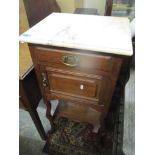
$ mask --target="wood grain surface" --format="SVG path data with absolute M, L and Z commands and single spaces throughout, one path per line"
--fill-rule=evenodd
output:
M 19 79 L 21 80 L 33 69 L 33 65 L 31 57 L 28 46 L 26 43 L 22 44 L 20 42 L 19 47 Z
M 21 80 L 33 69 L 33 65 L 28 46 L 26 43 L 22 44 L 20 42 L 19 47 L 19 79 Z M 26 31 L 29 27 L 28 21 L 24 5 L 23 0 L 20 0 L 19 3 L 19 32 L 20 34 Z
M 19 33 L 21 34 L 25 32 L 29 27 L 28 21 L 25 9 L 24 5 L 23 0 L 19 0 Z

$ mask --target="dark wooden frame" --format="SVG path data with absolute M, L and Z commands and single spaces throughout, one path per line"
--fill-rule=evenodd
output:
M 59 12 L 61 11 L 60 8 L 57 3 L 56 0 L 23 0 L 25 7 L 26 12 L 29 24 L 30 28 L 31 27 L 39 22 L 51 13 L 54 12 Z
M 107 16 L 111 16 L 112 8 L 113 0 L 106 0 L 105 13 L 104 15 Z
M 43 140 L 46 140 L 47 138 L 47 136 L 40 119 L 38 113 L 36 109 L 37 109 L 39 102 L 41 98 L 41 94 L 40 91 L 35 74 L 34 69 L 23 79 L 19 80 L 19 89 L 20 99 L 19 97 L 20 103 L 20 108 L 21 108 L 27 111 L 30 115 L 40 135 Z
M 20 102 L 19 107 L 24 109 L 28 111 L 38 131 L 40 135 L 43 140 L 46 140 L 47 136 L 44 129 L 39 117 L 38 113 L 36 110 L 38 106 L 39 100 L 40 102 L 41 96 L 40 89 L 39 89 L 35 74 L 33 69 L 27 76 L 22 79 L 19 80 L 20 94 L 20 99 L 19 97 Z M 55 12 L 60 12 L 60 9 L 55 0 L 51 1 L 52 0 L 23 0 L 28 20 L 29 26 L 31 27 L 36 24 L 50 14 L 50 13 Z

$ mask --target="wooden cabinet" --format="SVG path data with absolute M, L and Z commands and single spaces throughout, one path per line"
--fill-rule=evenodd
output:
M 101 112 L 104 119 L 108 111 L 111 99 L 122 61 L 122 59 L 114 56 L 96 53 L 93 53 L 90 51 L 70 50 L 70 49 L 51 47 L 39 45 L 29 44 L 30 49 L 33 61 L 34 62 L 40 85 L 46 103 L 49 104 L 49 101 L 53 99 L 58 99 L 60 104 L 59 107 L 59 116 L 61 116 L 61 112 L 67 117 L 81 121 L 85 120 L 95 125 L 100 126 L 100 125 L 95 123 L 97 122 L 99 123 Z M 89 115 L 93 115 L 93 113 L 97 113 L 91 121 Z M 80 111 L 86 111 L 79 115 L 79 109 L 84 109 Z M 67 108 L 63 108 L 64 105 Z M 91 111 L 88 110 L 90 107 Z M 66 110 L 68 112 L 63 112 Z M 97 126 L 95 130 L 97 131 Z M 74 111 L 74 114 L 71 113 Z
M 128 60 L 133 53 L 132 49 L 130 27 L 128 18 L 109 17 L 90 15 L 69 14 L 63 13 L 53 13 L 47 17 L 20 36 L 20 41 L 23 42 L 29 43 L 29 47 L 43 98 L 47 106 L 47 110 L 46 115 L 50 122 L 53 130 L 54 128 L 54 121 L 61 116 L 64 116 L 77 121 L 88 122 L 94 125 L 94 130 L 97 132 L 100 126 L 103 127 L 103 121 L 107 114 L 118 77 L 121 84 L 126 82 L 119 76 L 120 68 L 121 70 L 121 74 L 127 74 L 129 72 L 125 69 L 128 64 Z M 59 104 L 55 114 L 51 117 L 51 107 L 52 109 L 51 100 L 59 99 Z

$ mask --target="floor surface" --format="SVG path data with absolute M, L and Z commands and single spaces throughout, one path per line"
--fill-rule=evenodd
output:
M 28 112 L 25 111 L 20 109 L 19 112 L 19 149 L 20 155 L 47 155 L 44 153 L 42 153 L 42 150 L 45 144 L 45 141 L 42 140 L 31 118 Z M 41 101 L 37 110 L 41 119 L 43 125 L 46 132 L 49 130 L 50 130 L 50 126 L 45 114 L 46 112 L 44 104 L 42 100 Z
M 135 153 L 135 72 L 136 71 L 132 70 L 130 72 L 130 78 L 127 84 L 126 83 L 125 93 L 125 97 L 124 114 L 124 128 L 123 145 L 123 151 L 125 154 L 126 155 L 134 155 Z

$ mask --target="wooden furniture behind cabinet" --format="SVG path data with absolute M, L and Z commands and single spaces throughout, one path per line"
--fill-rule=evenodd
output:
M 40 100 L 42 96 L 39 88 L 34 70 L 34 68 L 29 49 L 27 44 L 19 44 L 19 108 L 26 109 L 24 110 L 28 111 L 40 135 L 43 140 L 46 140 L 46 134 L 38 114 L 37 109 Z M 51 12 L 56 11 L 60 11 L 59 7 L 55 1 L 55 0 L 50 1 L 46 0 L 36 0 L 20 0 L 19 3 L 19 15 L 20 13 L 19 20 L 19 32 L 20 34 L 27 30 L 28 28 L 32 26 L 51 13 Z
M 30 115 L 35 125 L 38 132 L 43 140 L 46 140 L 46 134 L 40 119 L 38 114 L 37 109 L 39 102 L 42 96 L 38 85 L 37 80 L 35 73 L 33 64 L 28 46 L 28 44 L 19 44 L 19 108 L 26 110 Z M 19 31 L 20 34 L 24 32 L 25 30 L 29 28 L 29 26 L 25 9 L 24 5 L 23 0 L 20 0 L 19 3 L 19 9 L 20 7 L 19 13 L 20 11 L 19 24 L 20 24 Z
M 57 0 L 23 0 L 25 7 L 30 27 L 31 27 L 42 20 L 43 19 L 51 13 L 54 12 L 60 12 L 60 8 L 56 1 Z
M 94 132 L 102 131 L 104 128 L 104 118 L 106 117 L 110 104 L 111 99 L 114 91 L 116 82 L 122 65 L 125 59 L 132 55 L 132 48 L 124 54 L 122 49 L 117 50 L 112 48 L 119 46 L 123 47 L 120 42 L 124 37 L 118 39 L 118 45 L 114 43 L 115 36 L 110 40 L 111 44 L 105 51 L 104 38 L 107 45 L 108 43 L 108 38 L 104 28 L 108 28 L 106 32 L 110 34 L 110 30 L 121 34 L 122 30 L 116 28 L 120 25 L 124 27 L 123 22 L 126 26 L 125 31 L 127 34 L 129 27 L 128 29 L 129 22 L 125 19 L 120 19 L 87 15 L 79 15 L 71 14 L 56 13 L 52 14 L 34 27 L 25 33 L 20 37 L 20 41 L 24 41 L 29 43 L 29 47 L 42 93 L 45 102 L 47 106 L 47 112 L 46 114 L 51 124 L 52 129 L 54 129 L 54 120 L 61 116 L 67 117 L 77 121 L 88 122 L 94 125 Z M 51 107 L 50 100 L 59 100 L 58 110 L 57 108 L 55 115 L 51 116 Z M 130 48 L 130 38 L 125 38 L 126 42 L 125 45 Z M 95 35 L 99 37 L 104 32 L 105 36 L 99 40 L 97 37 L 95 43 L 94 40 Z M 116 24 L 116 27 L 110 28 L 106 26 L 110 23 L 108 22 Z M 60 24 L 62 18 L 66 18 L 65 23 Z M 99 31 L 97 29 L 98 25 L 102 33 L 98 35 Z M 84 20 L 88 21 L 86 25 L 81 22 Z M 90 36 L 86 36 L 89 29 Z M 87 41 L 80 42 L 83 38 Z M 103 28 L 99 25 L 104 23 Z M 96 26 L 93 33 L 92 29 Z M 33 37 L 27 37 L 28 34 Z M 126 44 L 129 40 L 129 46 Z M 82 28 L 80 24 L 84 24 Z M 121 56 L 123 55 L 129 55 L 127 56 Z

